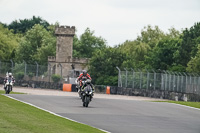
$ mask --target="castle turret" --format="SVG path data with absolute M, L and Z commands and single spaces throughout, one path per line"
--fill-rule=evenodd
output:
M 68 81 L 66 82 L 72 83 L 74 84 L 75 76 L 77 76 L 80 72 L 80 71 L 84 69 L 87 70 L 87 64 L 89 59 L 83 58 L 74 58 L 72 57 L 73 53 L 73 38 L 75 34 L 75 28 L 73 25 L 72 27 L 68 26 L 59 26 L 61 27 L 56 27 L 55 32 L 56 38 L 57 36 L 56 51 L 56 57 L 49 56 L 48 58 L 49 68 L 48 70 L 51 70 L 51 74 L 58 74 L 62 76 L 62 78 L 66 79 L 67 77 Z M 74 78 L 73 80 L 71 79 Z
M 59 26 L 61 27 L 56 27 L 55 32 L 56 37 L 57 36 L 56 53 L 56 62 L 61 62 L 59 63 L 66 62 L 71 62 L 72 60 L 73 43 L 73 37 L 75 34 L 75 28 L 73 25 L 72 27 L 66 26 Z

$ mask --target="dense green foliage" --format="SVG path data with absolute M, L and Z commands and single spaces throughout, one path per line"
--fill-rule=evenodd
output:
M 120 53 L 116 55 L 111 57 L 108 66 L 106 61 L 110 58 L 110 54 L 109 54 L 103 50 L 102 51 L 92 55 L 94 56 L 91 58 L 90 67 L 90 72 L 94 75 L 96 84 L 115 85 L 117 84 L 117 70 L 115 67 L 117 66 L 124 70 L 124 68 L 129 68 L 129 70 L 132 68 L 136 70 L 138 69 L 142 70 L 144 69 L 165 70 L 181 72 L 200 72 L 200 62 L 199 64 L 200 57 L 200 53 L 198 45 L 200 44 L 199 40 L 200 36 L 199 31 L 200 33 L 200 23 L 195 23 L 190 29 L 186 29 L 181 32 L 173 28 L 169 29 L 169 32 L 167 33 L 162 32 L 157 26 L 154 27 L 148 26 L 141 30 L 141 35 L 136 39 L 132 41 L 127 40 L 122 44 L 118 46 L 113 48 L 114 50 L 110 53 L 114 54 L 117 49 Z M 119 56 L 123 54 L 123 57 Z M 118 61 L 116 64 L 116 60 Z M 117 59 L 120 58 L 121 60 Z
M 56 74 L 53 74 L 51 77 L 54 83 L 58 83 L 61 79 L 61 76 Z
M 55 56 L 56 52 L 56 38 L 52 33 L 52 32 L 46 30 L 42 25 L 37 24 L 35 25 L 34 25 L 32 29 L 28 30 L 24 36 L 21 40 L 20 44 L 17 50 L 17 59 L 22 62 L 23 60 L 28 63 L 32 63 L 36 61 L 38 62 L 38 64 L 46 65 L 47 64 L 48 56 Z M 54 28 L 51 29 L 54 30 Z
M 119 48 L 115 47 L 115 48 L 108 47 L 101 50 L 97 50 L 93 55 L 90 61 L 90 65 L 89 72 L 90 72 L 92 77 L 94 80 L 95 84 L 102 84 L 102 83 L 106 85 L 117 85 L 117 81 L 118 79 L 117 74 L 118 76 L 118 71 L 116 68 L 116 66 L 120 67 L 123 65 L 123 61 L 125 61 L 127 57 L 126 58 L 126 54 L 122 53 Z
M 24 77 L 24 72 L 18 72 L 15 74 L 15 78 L 18 80 L 22 80 Z
M 34 17 L 30 19 L 16 20 L 12 22 L 10 23 L 12 24 L 7 25 L 8 28 L 13 30 L 15 34 L 16 33 L 25 33 L 29 30 L 36 24 L 42 25 L 44 28 L 48 29 L 49 24 L 50 25 L 47 21 L 42 19 L 41 17 L 37 17 L 33 16 Z
M 172 64 L 176 62 L 176 57 L 175 59 L 174 54 L 178 49 L 178 48 L 176 44 L 180 43 L 177 41 L 179 41 L 178 39 L 174 39 L 168 38 L 169 39 L 164 39 L 158 42 L 156 46 L 151 50 L 146 58 L 146 62 L 149 64 L 149 68 L 150 67 L 157 70 L 158 69 L 164 70 L 168 70 L 174 65 Z
M 179 56 L 180 60 L 179 60 L 181 65 L 186 66 L 190 60 L 196 56 L 198 50 L 198 46 L 200 43 L 200 23 L 197 23 L 189 29 L 186 28 L 183 32 L 181 36 L 180 37 L 180 38 L 182 42 L 180 43 L 179 50 Z
M 0 60 L 3 61 L 7 61 L 11 59 L 15 58 L 15 50 L 19 44 L 20 39 L 20 35 L 16 34 L 13 34 L 13 32 L 6 28 L 2 25 L 0 23 Z
M 84 33 L 80 36 L 80 39 L 78 39 L 76 35 L 74 38 L 73 49 L 73 56 L 76 57 L 82 57 L 91 58 L 93 56 L 93 52 L 94 52 L 98 49 L 104 49 L 106 46 L 106 41 L 100 37 L 98 37 L 94 36 L 94 31 L 90 31 L 90 30 L 91 29 L 87 28 Z
M 115 66 L 117 66 L 124 71 L 124 68 L 145 70 L 146 69 L 177 71 L 178 72 L 200 72 L 200 23 L 198 22 L 191 27 L 183 29 L 182 31 L 178 31 L 174 28 L 170 28 L 167 33 L 163 32 L 158 26 L 151 26 L 149 25 L 141 30 L 141 34 L 134 40 L 126 40 L 125 42 L 114 47 L 110 47 L 106 46 L 106 40 L 101 37 L 95 36 L 94 32 L 87 27 L 85 31 L 79 38 L 76 34 L 73 41 L 73 56 L 75 57 L 90 58 L 89 66 L 89 71 L 95 84 L 112 85 L 117 85 L 118 71 Z M 51 25 L 46 21 L 38 17 L 33 16 L 33 19 L 15 20 L 9 25 L 1 23 L 0 26 L 0 60 L 7 61 L 11 59 L 18 62 L 22 62 L 24 61 L 28 63 L 35 64 L 35 61 L 42 65 L 47 65 L 48 56 L 55 56 L 56 52 L 56 38 L 54 34 L 55 26 L 59 24 Z M 22 33 L 24 34 L 17 34 Z

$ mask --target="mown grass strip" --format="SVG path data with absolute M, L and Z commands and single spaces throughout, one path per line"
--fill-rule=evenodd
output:
M 26 93 L 16 92 L 11 91 L 10 94 L 24 94 Z M 5 94 L 5 91 L 1 90 L 0 89 L 0 94 Z
M 101 133 L 103 132 L 95 128 L 82 124 L 77 123 L 54 115 L 39 109 L 26 104 L 9 98 L 5 96 L 1 95 L 0 96 L 0 133 Z M 1 94 L 3 92 L 1 91 L 0 91 Z
M 197 108 L 199 108 L 200 110 L 200 102 L 192 102 L 178 101 L 153 101 L 156 102 L 165 102 L 178 104 L 192 107 Z

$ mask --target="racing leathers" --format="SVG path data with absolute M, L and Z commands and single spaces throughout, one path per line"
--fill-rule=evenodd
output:
M 82 90 L 84 87 L 83 83 L 82 85 L 82 80 L 84 80 L 88 79 L 92 80 L 92 79 L 88 73 L 86 74 L 81 73 L 78 78 L 77 81 L 79 81 L 79 87 L 80 85 L 79 90 L 79 91 L 83 91 Z M 94 88 L 92 84 L 90 84 L 92 88 L 93 93 L 94 92 Z

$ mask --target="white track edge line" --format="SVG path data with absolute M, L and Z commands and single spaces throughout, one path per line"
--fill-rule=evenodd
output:
M 168 104 L 172 104 L 184 107 L 193 109 L 198 110 L 200 110 L 199 108 L 197 108 L 189 106 L 176 103 L 170 103 Z M 167 101 L 167 103 L 168 103 L 168 102 Z
M 106 133 L 112 133 L 103 129 L 97 128 L 93 126 L 88 125 L 84 123 L 76 121 L 76 120 L 71 119 L 67 117 L 65 117 L 50 111 L 42 108 L 30 103 L 17 99 L 10 96 L 8 96 L 4 94 L 1 95 L 3 95 L 14 100 L 24 103 L 39 109 L 54 115 L 68 120 L 81 124 L 89 126 L 97 129 L 102 131 Z

